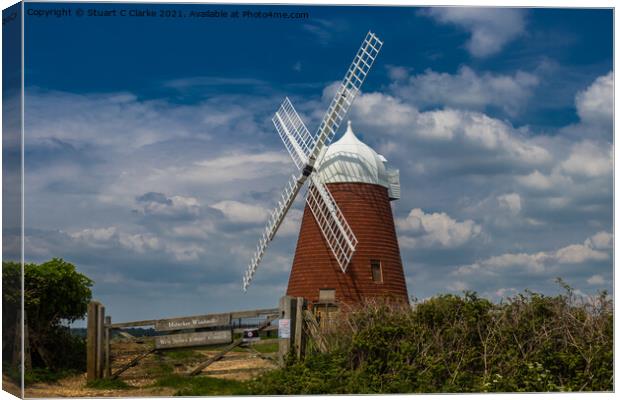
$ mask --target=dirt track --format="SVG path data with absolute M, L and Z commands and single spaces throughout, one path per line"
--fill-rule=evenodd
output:
M 86 387 L 86 374 L 77 375 L 62 379 L 54 383 L 37 383 L 26 388 L 26 397 L 30 398 L 39 397 L 129 397 L 152 396 L 171 396 L 176 392 L 175 388 L 153 386 L 157 378 L 172 374 L 185 374 L 200 362 L 216 354 L 214 350 L 193 350 L 181 356 L 172 357 L 173 353 L 152 354 L 148 356 L 140 363 L 121 375 L 122 380 L 132 387 L 128 389 L 98 389 Z M 221 360 L 212 364 L 203 371 L 202 375 L 233 380 L 248 380 L 267 370 L 275 368 L 275 364 L 271 361 L 262 358 L 255 353 L 240 349 L 225 355 Z M 121 352 L 116 357 L 112 370 L 132 359 L 135 354 L 147 346 L 133 343 L 122 344 Z

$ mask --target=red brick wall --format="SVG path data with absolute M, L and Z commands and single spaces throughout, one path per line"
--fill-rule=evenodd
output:
M 378 185 L 362 183 L 333 183 L 327 185 L 358 240 L 357 249 L 345 274 L 341 271 L 312 214 L 306 204 L 286 295 L 301 296 L 312 302 L 318 301 L 319 289 L 335 289 L 337 301 L 353 305 L 368 298 L 383 297 L 390 297 L 397 301 L 408 301 L 408 296 L 392 212 L 386 188 Z M 383 283 L 373 283 L 370 260 L 379 260 L 382 266 Z

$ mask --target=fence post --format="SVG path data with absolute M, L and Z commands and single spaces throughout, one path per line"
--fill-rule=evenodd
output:
M 282 365 L 286 356 L 290 351 L 294 332 L 291 331 L 294 329 L 294 319 L 295 314 L 293 311 L 295 308 L 296 299 L 289 296 L 284 296 L 280 298 L 279 307 L 279 328 L 278 332 L 279 344 L 278 360 Z M 288 323 L 288 330 L 284 329 Z
M 104 334 L 105 308 L 102 304 L 98 304 L 97 315 L 97 336 L 96 340 L 97 346 L 96 354 L 97 364 L 97 379 L 103 378 L 104 366 Z
M 103 378 L 109 378 L 111 374 L 110 355 L 111 348 L 110 345 L 110 334 L 111 316 L 105 316 L 104 344 L 105 362 L 104 369 L 104 373 Z
M 87 317 L 87 381 L 91 381 L 97 378 L 97 324 L 98 319 L 97 312 L 99 303 L 95 301 L 91 301 L 88 306 Z
M 305 299 L 302 297 L 296 297 L 295 316 L 295 326 L 294 347 L 295 353 L 298 359 L 300 359 L 303 357 L 305 349 L 305 337 L 304 326 L 303 311 L 305 307 Z

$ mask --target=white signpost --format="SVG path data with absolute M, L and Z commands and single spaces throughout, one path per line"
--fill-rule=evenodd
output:
M 281 339 L 286 339 L 290 338 L 290 319 L 279 319 L 278 326 L 278 337 Z
M 215 314 L 199 316 L 186 317 L 167 319 L 163 319 L 155 321 L 155 330 L 160 331 L 168 331 L 186 329 L 191 329 L 211 327 L 222 326 L 226 326 L 230 324 L 231 318 L 230 313 L 223 314 Z

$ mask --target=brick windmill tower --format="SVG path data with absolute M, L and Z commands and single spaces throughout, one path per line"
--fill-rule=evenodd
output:
M 353 255 L 344 274 L 322 234 L 320 225 L 308 204 L 305 208 L 286 295 L 303 297 L 314 303 L 358 304 L 369 298 L 386 297 L 396 301 L 408 302 L 407 291 L 390 201 L 400 198 L 400 190 L 398 170 L 388 168 L 386 159 L 356 137 L 349 122 L 346 132 L 339 140 L 329 146 L 318 169 L 318 178 L 329 190 L 358 241 Z
M 287 97 L 271 120 L 297 168 L 283 191 L 278 203 L 272 213 L 243 279 L 243 289 L 247 289 L 266 250 L 306 180 L 310 181 L 306 194 L 306 205 L 289 283 L 287 295 L 302 296 L 313 303 L 347 304 L 352 305 L 374 297 L 387 297 L 400 302 L 407 302 L 407 292 L 390 203 L 400 197 L 398 171 L 387 167 L 385 158 L 360 141 L 354 134 L 350 124 L 341 139 L 329 146 L 360 89 L 382 46 L 382 42 L 370 31 L 366 36 L 333 99 L 316 133 L 311 135 Z

